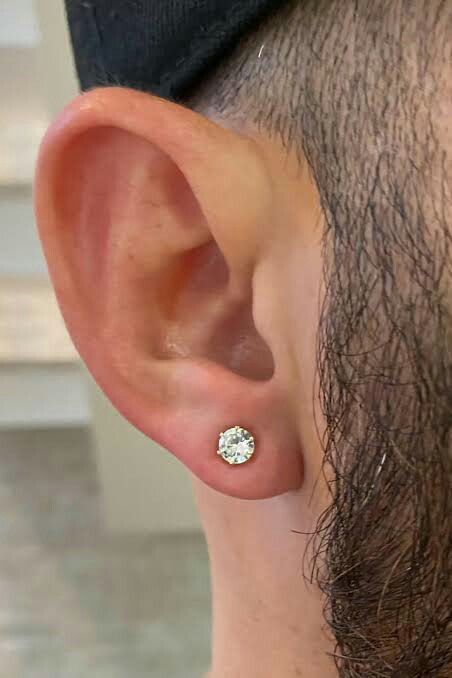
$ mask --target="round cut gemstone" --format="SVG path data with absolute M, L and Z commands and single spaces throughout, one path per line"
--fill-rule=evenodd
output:
M 250 432 L 238 426 L 236 426 L 220 434 L 219 445 L 218 453 L 224 460 L 230 464 L 241 464 L 246 462 L 254 455 L 255 445 L 254 438 Z

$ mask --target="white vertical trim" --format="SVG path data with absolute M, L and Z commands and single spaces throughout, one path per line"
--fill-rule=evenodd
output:
M 34 10 L 33 4 L 33 0 L 0 0 L 0 47 L 15 47 L 32 48 L 37 46 L 41 40 L 41 36 Z

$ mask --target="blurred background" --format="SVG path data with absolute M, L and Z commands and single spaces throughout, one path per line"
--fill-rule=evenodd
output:
M 55 302 L 37 236 L 32 209 L 33 172 L 39 142 L 50 121 L 77 92 L 62 0 L 0 0 L 0 579 L 0 676 L 19 678 L 200 678 L 208 667 L 210 638 L 209 585 L 207 555 L 192 497 L 189 477 L 173 458 L 129 426 L 114 411 L 84 371 L 68 337 Z

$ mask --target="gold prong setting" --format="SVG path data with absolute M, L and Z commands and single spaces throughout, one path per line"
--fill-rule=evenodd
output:
M 249 461 L 253 456 L 255 452 L 255 443 L 254 436 L 248 430 L 239 426 L 235 426 L 220 433 L 217 453 L 228 463 L 232 465 L 240 465 Z

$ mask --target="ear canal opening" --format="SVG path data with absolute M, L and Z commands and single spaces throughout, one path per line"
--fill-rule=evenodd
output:
M 176 257 L 167 266 L 165 272 L 160 271 L 158 289 L 153 288 L 153 296 L 158 306 L 161 331 L 153 334 L 153 352 L 155 357 L 168 360 L 174 358 L 200 358 L 210 360 L 243 377 L 257 381 L 266 381 L 272 378 L 275 368 L 271 351 L 256 329 L 253 318 L 251 289 L 244 291 L 242 296 L 232 295 L 229 286 L 229 271 L 225 260 L 216 243 L 212 241 Z

